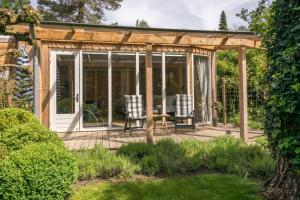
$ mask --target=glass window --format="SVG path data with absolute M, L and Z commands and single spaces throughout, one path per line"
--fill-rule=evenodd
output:
M 161 113 L 162 111 L 162 58 L 161 54 L 155 54 L 152 56 L 153 70 L 153 112 L 156 113 Z
M 112 126 L 117 127 L 124 127 L 125 117 L 124 110 L 125 112 L 125 100 L 124 95 L 136 95 L 135 86 L 135 74 L 136 58 L 135 54 L 129 54 L 113 53 L 112 56 Z
M 57 55 L 57 69 L 56 78 L 57 82 L 56 83 L 56 98 L 57 104 L 56 102 L 57 107 L 56 112 L 58 114 L 71 114 L 75 112 L 75 80 L 75 56 L 73 55 Z
M 108 54 L 83 54 L 83 127 L 101 127 L 108 126 Z
M 187 93 L 186 68 L 187 57 L 184 55 L 166 55 L 166 78 L 165 76 L 166 82 L 166 109 L 167 113 L 171 113 L 176 111 L 176 94 L 185 94 Z

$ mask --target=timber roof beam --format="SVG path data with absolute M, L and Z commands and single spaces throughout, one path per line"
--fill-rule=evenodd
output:
M 36 28 L 36 38 L 43 41 L 81 42 L 105 43 L 128 44 L 138 44 L 169 45 L 189 47 L 192 46 L 214 50 L 219 49 L 236 49 L 237 47 L 260 48 L 261 42 L 259 35 L 251 32 L 214 31 L 197 30 L 175 29 L 140 28 L 134 27 L 107 26 L 101 25 L 73 24 L 52 22 L 42 22 L 40 26 Z M 22 30 L 19 26 L 16 31 Z

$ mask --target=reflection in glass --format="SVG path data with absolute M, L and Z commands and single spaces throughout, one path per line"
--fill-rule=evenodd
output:
M 108 65 L 108 54 L 83 54 L 83 127 L 103 127 L 108 126 Z
M 75 56 L 73 55 L 57 55 L 57 67 L 56 72 L 57 70 L 56 77 L 56 102 L 57 107 L 56 112 L 58 114 L 71 114 L 75 112 L 75 97 L 74 99 L 75 91 L 75 70 L 74 72 L 75 66 Z
M 136 95 L 135 86 L 135 74 L 136 58 L 135 54 L 114 54 L 113 52 L 112 57 L 112 126 L 124 126 L 125 118 L 125 99 L 124 95 Z
M 176 94 L 185 94 L 187 93 L 186 80 L 186 65 L 187 59 L 185 55 L 181 56 L 182 55 L 166 55 L 166 109 L 167 113 L 171 113 L 175 112 L 176 108 Z
M 156 113 L 161 113 L 162 111 L 162 58 L 161 54 L 155 54 L 152 56 L 153 72 L 153 112 Z

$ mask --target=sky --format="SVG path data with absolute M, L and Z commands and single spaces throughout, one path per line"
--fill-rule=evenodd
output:
M 251 10 L 254 9 L 259 1 L 257 0 L 122 0 L 121 8 L 115 11 L 106 11 L 106 20 L 104 23 L 108 24 L 118 22 L 119 25 L 134 26 L 137 19 L 143 19 L 147 21 L 151 27 L 168 28 L 200 29 L 207 30 L 217 30 L 219 22 L 220 15 L 223 9 L 226 12 L 228 25 L 231 29 L 236 25 L 242 25 L 245 23 L 234 15 L 244 8 Z M 36 0 L 32 0 L 32 4 L 36 6 Z

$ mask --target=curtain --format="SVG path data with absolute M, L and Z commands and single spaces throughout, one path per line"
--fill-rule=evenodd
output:
M 209 65 L 208 57 L 200 56 L 194 56 L 194 82 L 195 104 L 196 118 L 197 122 L 207 123 L 211 121 L 211 98 L 210 100 L 211 94 L 211 75 Z

